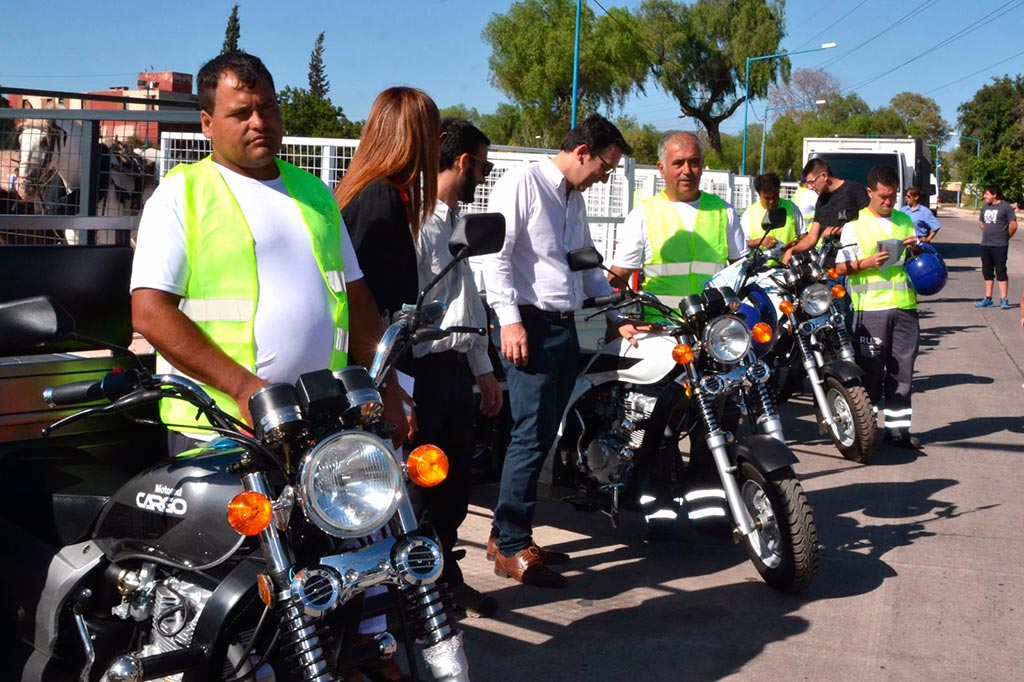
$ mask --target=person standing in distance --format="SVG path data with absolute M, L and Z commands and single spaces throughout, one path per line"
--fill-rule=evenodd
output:
M 914 224 L 916 236 L 923 242 L 930 243 L 942 226 L 930 208 L 920 203 L 921 193 L 917 187 L 911 187 L 906 190 L 906 204 L 899 209 L 910 216 Z
M 610 294 L 612 290 L 599 268 L 575 273 L 568 268 L 567 253 L 574 249 L 593 246 L 582 192 L 595 183 L 608 181 L 624 153 L 632 152 L 619 130 L 608 120 L 595 113 L 567 134 L 556 156 L 510 170 L 499 179 L 491 193 L 489 209 L 506 216 L 505 246 L 486 261 L 484 276 L 487 298 L 498 320 L 492 339 L 499 348 L 508 383 L 513 426 L 505 458 L 488 550 L 496 575 L 511 577 L 524 584 L 550 587 L 565 586 L 567 579 L 548 566 L 568 560 L 568 555 L 537 546 L 532 535 L 538 480 L 574 382 L 579 356 L 579 345 L 573 313 L 581 308 L 585 297 Z M 638 329 L 627 320 L 615 320 L 620 334 L 634 344 Z
M 754 188 L 760 198 L 747 208 L 740 220 L 748 248 L 755 248 L 760 244 L 769 249 L 780 243 L 787 246 L 805 232 L 803 216 L 798 206 L 792 201 L 780 198 L 781 182 L 776 173 L 766 173 L 754 179 Z M 786 210 L 787 219 L 785 225 L 773 230 L 766 236 L 761 222 L 768 210 L 780 206 Z M 764 242 L 760 241 L 764 235 Z
M 1000 293 L 1000 309 L 1009 309 L 1007 264 L 1009 241 L 1014 235 L 1018 226 L 1014 209 L 1009 203 L 1003 200 L 1001 189 L 998 185 L 991 185 L 985 188 L 983 196 L 986 204 L 982 209 L 979 216 L 979 228 L 982 232 L 981 251 L 982 272 L 985 283 L 985 297 L 975 305 L 980 308 L 993 306 L 993 279 L 998 280 Z

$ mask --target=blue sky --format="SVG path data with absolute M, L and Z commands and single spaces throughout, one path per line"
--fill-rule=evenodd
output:
M 240 0 L 241 47 L 264 58 L 278 85 L 306 86 L 308 59 L 318 32 L 326 31 L 325 61 L 333 99 L 353 119 L 364 118 L 377 92 L 397 83 L 422 87 L 442 106 L 461 103 L 487 113 L 508 99 L 488 82 L 489 47 L 480 36 L 491 14 L 505 12 L 511 0 L 284 0 Z M 834 40 L 837 49 L 792 56 L 793 69 L 824 67 L 837 78 L 844 90 L 856 92 L 873 107 L 884 106 L 895 93 L 911 89 L 936 99 L 946 120 L 955 127 L 956 107 L 994 77 L 1024 72 L 1024 49 L 1018 39 L 1024 20 L 1024 0 L 789 0 L 786 4 L 786 34 L 782 49 L 794 52 Z M 226 21 L 235 0 L 181 0 L 171 3 L 83 3 L 79 0 L 48 0 L 44 3 L 8 2 L 0 13 L 0 85 L 80 91 L 134 84 L 139 70 L 195 72 L 222 44 Z M 647 95 L 630 99 L 623 112 L 662 129 L 695 127 L 692 121 L 679 121 L 677 106 L 652 86 Z M 731 134 L 742 130 L 743 107 L 722 128 Z M 640 0 L 598 0 L 603 7 L 640 5 Z M 764 113 L 765 103 L 755 101 L 751 106 L 751 122 Z M 587 4 L 599 15 L 602 8 L 591 0 Z M 878 36 L 901 18 L 904 22 Z M 896 69 L 934 47 L 932 52 Z

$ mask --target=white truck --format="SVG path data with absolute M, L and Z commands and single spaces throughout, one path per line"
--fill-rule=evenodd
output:
M 921 191 L 921 203 L 935 210 L 938 193 L 929 149 L 918 136 L 891 136 L 887 137 L 834 135 L 829 137 L 803 138 L 803 164 L 816 157 L 826 161 L 836 177 L 853 180 L 866 186 L 868 173 L 875 165 L 886 164 L 896 170 L 900 183 L 896 207 L 901 207 L 905 202 L 905 191 L 913 185 Z

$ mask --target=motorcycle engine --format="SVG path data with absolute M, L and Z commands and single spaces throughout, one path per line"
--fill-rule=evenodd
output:
M 200 614 L 212 592 L 174 577 L 170 577 L 157 585 L 154 591 L 152 618 L 153 627 L 150 645 L 146 649 L 145 654 L 162 653 L 186 647 L 190 644 Z
M 643 442 L 645 424 L 653 411 L 657 398 L 630 390 L 623 391 L 620 397 L 621 385 L 612 388 L 611 401 L 603 402 L 608 408 L 600 421 L 599 433 L 579 452 L 593 481 L 601 485 L 621 484 L 627 481 L 632 471 L 636 452 Z M 584 441 L 581 437 L 581 446 Z

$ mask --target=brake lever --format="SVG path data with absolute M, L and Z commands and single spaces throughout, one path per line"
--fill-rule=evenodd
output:
M 148 389 L 144 391 L 136 391 L 108 404 L 86 409 L 68 416 L 46 427 L 41 430 L 41 437 L 46 438 L 53 432 L 85 418 L 101 414 L 111 414 L 121 412 L 145 404 L 157 401 L 165 395 L 160 389 Z

